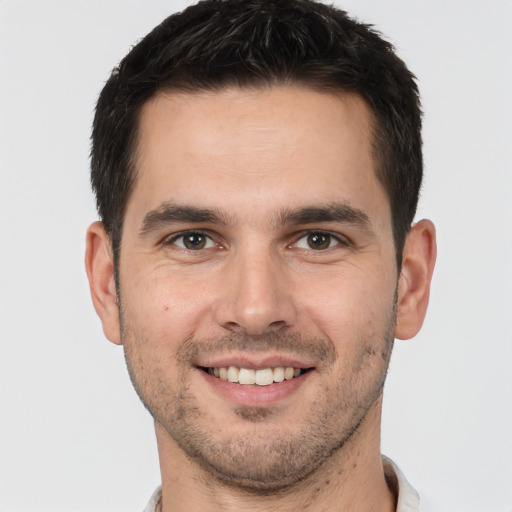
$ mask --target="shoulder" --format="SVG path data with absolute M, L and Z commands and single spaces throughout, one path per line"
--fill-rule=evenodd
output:
M 146 506 L 143 511 L 144 512 L 157 512 L 157 506 L 159 505 L 161 498 L 161 487 L 159 486 L 154 492 L 151 497 L 151 498 Z
M 389 485 L 395 492 L 398 497 L 397 507 L 396 512 L 438 512 L 444 509 L 435 503 L 431 499 L 422 492 L 421 497 L 417 491 L 407 480 L 397 465 L 389 458 L 382 456 L 383 465 L 386 479 Z
M 398 497 L 396 512 L 424 512 L 422 508 L 420 508 L 420 499 L 418 493 L 407 480 L 396 464 L 388 458 L 382 455 L 383 466 L 386 479 L 389 487 L 392 488 Z

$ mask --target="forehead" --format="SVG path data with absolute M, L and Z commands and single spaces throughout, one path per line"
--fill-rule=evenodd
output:
M 247 205 L 257 208 L 260 216 L 273 205 L 292 208 L 304 203 L 335 202 L 356 202 L 363 198 L 383 201 L 382 209 L 387 210 L 387 199 L 376 176 L 371 141 L 373 117 L 365 101 L 355 94 L 328 94 L 297 87 L 283 86 L 266 89 L 230 89 L 212 92 L 192 93 L 160 93 L 142 107 L 139 122 L 137 177 L 129 204 L 135 202 L 141 210 L 150 210 L 167 201 L 218 208 L 223 205 L 232 213 L 247 210 Z

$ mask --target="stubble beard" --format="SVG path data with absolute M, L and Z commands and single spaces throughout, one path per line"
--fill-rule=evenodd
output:
M 313 474 L 336 454 L 347 448 L 348 442 L 358 430 L 372 407 L 381 396 L 394 340 L 393 336 L 396 319 L 395 305 L 382 331 L 359 341 L 360 355 L 357 368 L 351 372 L 340 372 L 335 364 L 338 358 L 334 346 L 329 340 L 305 338 L 295 334 L 276 334 L 256 339 L 243 336 L 231 336 L 218 340 L 189 339 L 180 346 L 173 362 L 177 376 L 172 384 L 169 379 L 170 367 L 156 358 L 144 359 L 137 347 L 152 344 L 139 333 L 134 332 L 122 317 L 121 323 L 126 362 L 132 382 L 141 400 L 156 421 L 190 460 L 202 468 L 206 481 L 213 476 L 221 484 L 254 494 L 267 495 L 285 492 Z M 289 430 L 286 412 L 282 413 L 278 407 L 237 407 L 234 412 L 244 427 L 239 434 L 215 432 L 190 385 L 190 362 L 196 353 L 229 348 L 241 350 L 249 345 L 252 350 L 276 350 L 309 356 L 321 361 L 317 371 L 327 377 L 303 416 L 302 425 Z

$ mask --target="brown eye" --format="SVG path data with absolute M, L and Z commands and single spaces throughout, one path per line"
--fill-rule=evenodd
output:
M 348 244 L 342 236 L 333 235 L 328 232 L 320 231 L 309 231 L 302 236 L 290 247 L 310 251 L 323 251 L 334 248 L 338 246 L 347 246 Z
M 307 236 L 307 243 L 309 247 L 314 250 L 321 250 L 328 249 L 331 245 L 332 239 L 331 241 L 331 236 L 327 233 L 322 233 L 316 232 L 318 233 L 312 233 Z
M 215 246 L 214 241 L 208 236 L 203 233 L 199 232 L 187 232 L 179 235 L 173 238 L 169 243 L 178 247 L 182 249 L 193 251 L 198 251 L 211 248 Z
M 183 241 L 185 247 L 190 250 L 198 250 L 203 249 L 206 245 L 206 237 L 200 234 L 196 233 L 192 233 L 184 236 Z

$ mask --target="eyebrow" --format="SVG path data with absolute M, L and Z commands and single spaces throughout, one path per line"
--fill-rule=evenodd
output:
M 366 230 L 370 230 L 371 224 L 368 215 L 361 210 L 353 207 L 345 203 L 331 203 L 325 206 L 317 206 L 303 207 L 296 210 L 288 210 L 281 213 L 278 220 L 278 224 L 307 224 L 327 222 L 333 222 L 351 224 Z
M 141 234 L 144 235 L 154 230 L 165 226 L 171 223 L 203 223 L 220 224 L 224 225 L 228 224 L 228 220 L 225 214 L 215 210 L 206 208 L 202 208 L 184 205 L 179 205 L 172 203 L 164 203 L 158 209 L 148 212 L 144 217 L 140 231 Z
M 291 225 L 310 224 L 328 222 L 334 222 L 354 225 L 364 230 L 371 231 L 371 222 L 366 213 L 345 203 L 331 203 L 324 206 L 308 206 L 295 209 L 285 209 L 277 214 L 272 223 L 276 225 Z M 149 212 L 145 215 L 141 225 L 140 234 L 144 235 L 173 223 L 185 223 L 198 224 L 202 223 L 226 225 L 235 223 L 233 216 L 229 215 L 216 209 L 204 208 L 167 202 L 156 209 Z

